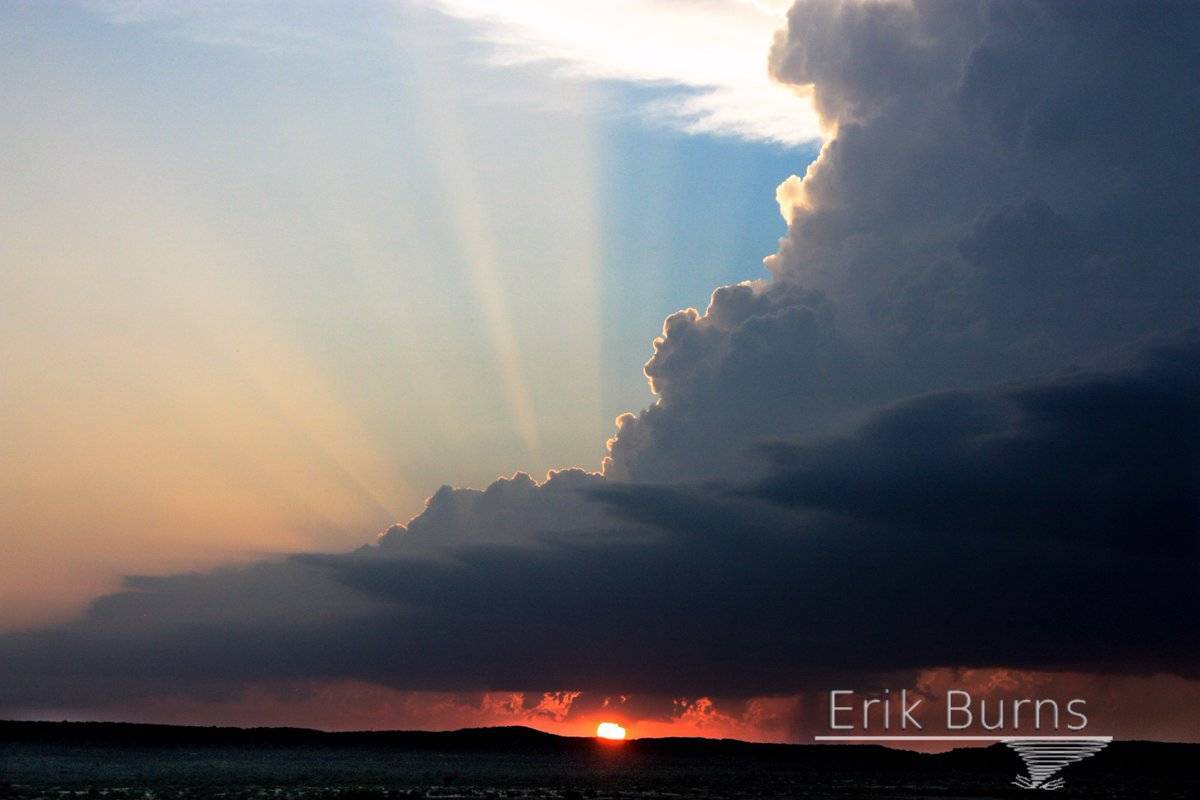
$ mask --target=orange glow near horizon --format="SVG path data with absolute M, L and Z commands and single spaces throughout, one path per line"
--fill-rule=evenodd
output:
M 601 739 L 612 740 L 624 740 L 626 737 L 626 729 L 622 726 L 616 723 L 610 722 L 602 722 L 598 724 L 596 731 L 596 736 Z

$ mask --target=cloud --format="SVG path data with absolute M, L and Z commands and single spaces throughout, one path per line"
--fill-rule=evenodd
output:
M 821 136 L 812 108 L 792 91 L 770 80 L 764 54 L 783 16 L 783 5 L 744 0 L 698 3 L 675 3 L 658 0 L 623 0 L 619 3 L 591 1 L 564 3 L 547 0 L 507 0 L 500 2 L 469 0 L 433 0 L 432 5 L 445 13 L 478 24 L 478 34 L 496 48 L 492 61 L 504 65 L 542 62 L 554 64 L 565 78 L 621 81 L 661 90 L 658 97 L 642 106 L 647 115 L 689 132 L 716 134 L 795 145 L 816 141 Z
M 705 315 L 690 309 L 669 316 L 644 370 L 659 401 L 640 415 L 625 415 L 618 420 L 618 433 L 609 443 L 610 453 L 604 463 L 605 474 L 615 479 L 660 482 L 727 477 L 753 467 L 746 459 L 748 445 L 760 437 L 781 437 L 813 432 L 839 414 L 841 400 L 862 390 L 857 355 L 836 329 L 833 309 L 821 294 L 779 281 L 746 283 L 718 288 Z
M 713 443 L 704 433 L 730 426 L 752 436 L 804 433 L 912 394 L 1030 377 L 1093 359 L 1138 337 L 1193 325 L 1200 292 L 1200 241 L 1190 223 L 1200 214 L 1200 153 L 1189 138 L 1200 93 L 1191 76 L 1200 66 L 1191 38 L 1200 32 L 1200 15 L 1190 3 L 1162 3 L 1148 16 L 1126 3 L 1098 3 L 1084 11 L 1053 3 L 998 0 L 990 3 L 868 2 L 796 3 L 771 50 L 771 70 L 779 81 L 810 91 L 826 127 L 835 133 L 802 177 L 792 176 L 777 191 L 789 232 L 766 262 L 773 279 L 748 290 L 717 292 L 706 314 L 677 314 L 646 368 L 659 399 L 652 409 L 622 420 L 612 448 L 611 475 L 661 481 L 678 474 L 723 476 L 744 470 L 744 436 Z M 789 314 L 807 317 L 818 307 L 823 347 L 804 351 L 814 333 L 786 325 Z M 759 368 L 768 352 L 778 357 L 775 369 Z
M 833 512 L 877 524 L 915 527 L 933 543 L 937 539 L 1003 540 L 1035 551 L 1044 547 L 1113 553 L 1187 563 L 1200 559 L 1200 539 L 1196 535 L 1200 473 L 1200 342 L 1193 337 L 1151 348 L 1139 366 L 1121 371 L 1076 374 L 976 391 L 941 392 L 910 399 L 875 413 L 852 434 L 803 445 L 778 445 L 768 448 L 777 472 L 751 493 L 786 505 Z
M 388 47 L 386 32 L 404 33 L 404 28 L 435 26 L 442 37 L 486 44 L 486 55 L 473 52 L 468 56 L 487 69 L 535 66 L 562 80 L 621 83 L 632 89 L 632 105 L 647 121 L 690 133 L 726 136 L 793 146 L 819 141 L 821 135 L 813 108 L 789 88 L 770 79 L 765 55 L 787 4 L 744 0 L 686 3 L 645 0 L 551 2 L 547 0 L 379 0 L 355 5 L 354 14 L 345 14 L 337 3 L 314 2 L 297 9 L 295 4 L 233 0 L 200 4 L 163 0 L 88 0 L 87 6 L 120 24 L 148 25 L 205 44 L 317 55 L 366 49 L 382 51 Z M 421 10 L 430 9 L 461 26 L 439 25 Z M 562 101 L 542 95 L 533 102 Z M 462 69 L 462 58 L 455 58 L 454 69 Z
M 450 691 L 584 689 L 596 693 L 750 696 L 801 691 L 830 681 L 945 665 L 1162 672 L 1199 679 L 1200 637 L 1190 621 L 1200 614 L 1195 527 L 1200 443 L 1200 339 L 1159 344 L 1120 368 L 976 390 L 925 395 L 879 410 L 844 436 L 770 448 L 770 477 L 756 482 L 671 486 L 616 483 L 574 473 L 537 486 L 523 477 L 503 482 L 487 493 L 442 490 L 406 531 L 350 555 L 299 555 L 285 562 L 217 573 L 131 580 L 123 593 L 100 599 L 77 624 L 0 637 L 5 672 L 0 707 L 168 692 L 227 692 L 248 681 L 360 680 L 397 689 Z M 538 532 L 535 545 L 525 536 L 441 538 L 437 527 L 449 517 L 468 530 L 502 509 L 510 531 Z M 548 504 L 557 520 L 587 520 L 581 527 L 544 528 Z
M 576 469 L 551 472 L 543 483 L 538 483 L 525 473 L 518 473 L 509 478 L 500 478 L 484 490 L 443 486 L 427 501 L 426 509 L 406 525 L 394 524 L 380 538 L 379 545 L 384 551 L 437 553 L 455 545 L 518 544 L 532 545 L 560 534 L 602 530 L 607 521 L 602 508 L 579 503 L 580 494 L 596 487 L 604 481 L 599 474 Z
M 1040 292 L 1038 272 L 1076 282 L 1075 316 L 1065 325 L 1030 307 L 1019 319 L 1028 336 L 1052 330 L 1059 350 L 1085 342 L 1092 346 L 1166 323 L 1186 324 L 1193 316 L 1179 289 L 1197 290 L 1196 273 L 1178 262 L 1197 257 L 1197 239 L 1181 227 L 1199 199 L 1192 186 L 1200 162 L 1184 134 L 1200 93 L 1192 82 L 1176 79 L 1193 71 L 1200 59 L 1187 43 L 1200 19 L 1189 4 L 1163 3 L 1149 19 L 1125 3 L 1100 3 L 1084 12 L 1054 2 L 1001 2 L 975 4 L 865 2 L 798 4 L 788 13 L 788 30 L 775 41 L 771 70 L 782 82 L 812 86 L 817 109 L 838 134 L 802 181 L 787 238 L 769 264 L 774 273 L 830 294 L 844 315 L 860 326 L 895 304 L 888 298 L 942 260 L 956 269 L 964 292 L 995 291 L 1021 300 Z M 978 229 L 1021 207 L 1028 223 L 1004 231 L 1015 238 L 984 244 Z M 1071 230 L 1075 251 L 1047 247 L 1048 227 Z M 967 254 L 956 252 L 964 239 L 974 242 Z

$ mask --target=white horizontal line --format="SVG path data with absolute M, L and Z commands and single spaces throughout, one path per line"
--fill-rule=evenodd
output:
M 1042 741 L 1078 741 L 1109 742 L 1113 740 L 1113 736 L 1099 736 L 1045 735 L 1031 734 L 1029 735 L 1011 735 L 999 736 L 977 735 L 822 735 L 813 736 L 815 741 L 985 741 L 1000 742 L 1037 740 Z

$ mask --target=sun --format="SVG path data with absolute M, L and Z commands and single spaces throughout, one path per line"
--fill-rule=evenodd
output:
M 626 736 L 626 729 L 622 726 L 616 723 L 610 722 L 602 722 L 597 726 L 596 733 L 597 738 L 612 740 L 624 740 Z

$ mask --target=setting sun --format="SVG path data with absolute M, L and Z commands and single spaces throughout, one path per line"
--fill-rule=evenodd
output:
M 613 740 L 624 740 L 626 736 L 626 729 L 622 726 L 618 724 L 610 722 L 602 722 L 597 726 L 596 735 L 599 738 Z

